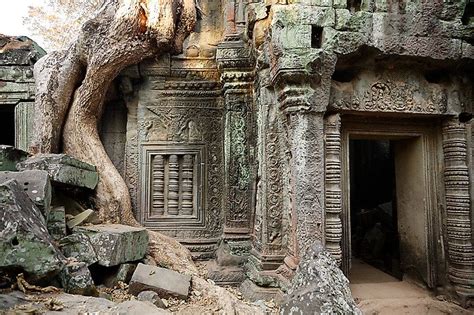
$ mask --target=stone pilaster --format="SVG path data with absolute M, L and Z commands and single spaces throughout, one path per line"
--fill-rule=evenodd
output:
M 217 54 L 223 85 L 225 109 L 225 133 L 224 137 L 225 149 L 225 172 L 226 176 L 225 189 L 224 239 L 234 240 L 249 239 L 251 218 L 253 203 L 252 204 L 254 170 L 252 158 L 254 143 L 254 128 L 253 85 L 254 73 L 249 49 L 243 41 L 231 39 L 220 44 Z
M 15 106 L 15 143 L 15 147 L 27 151 L 29 147 L 31 141 L 33 129 L 33 122 L 35 109 L 34 102 L 33 101 L 29 102 L 21 102 Z
M 448 278 L 453 284 L 455 290 L 459 296 L 463 305 L 467 307 L 468 299 L 474 298 L 474 289 L 473 285 L 474 273 L 474 265 L 471 220 L 472 210 L 468 162 L 467 127 L 465 123 L 461 123 L 456 119 L 452 119 L 445 122 L 443 130 L 444 172 L 446 203 L 446 218 L 448 261 Z
M 246 43 L 235 32 L 235 28 L 230 28 L 231 32 L 219 46 L 217 52 L 217 57 L 223 85 L 225 114 L 224 146 L 225 184 L 222 188 L 224 193 L 224 204 L 223 215 L 224 221 L 222 241 L 216 254 L 217 265 L 210 268 L 210 277 L 220 284 L 236 284 L 242 282 L 245 278 L 242 266 L 247 259 L 250 251 L 250 242 L 254 189 L 254 156 L 255 139 L 254 132 L 255 126 L 253 98 L 253 90 L 254 70 L 250 51 Z
M 294 71 L 279 71 L 274 78 L 278 93 L 279 108 L 286 117 L 286 127 L 290 156 L 290 183 L 292 191 L 292 229 L 297 243 L 292 254 L 297 258 L 301 256 L 309 246 L 317 240 L 324 241 L 324 187 L 325 183 L 324 172 L 324 112 L 327 104 L 318 103 L 314 96 L 317 91 L 313 87 L 320 89 L 318 76 L 314 76 L 302 70 Z

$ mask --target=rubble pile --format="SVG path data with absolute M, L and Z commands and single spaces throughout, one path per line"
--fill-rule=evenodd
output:
M 98 175 L 95 167 L 63 154 L 48 154 L 31 157 L 25 152 L 10 146 L 0 146 L 0 253 L 0 289 L 7 290 L 12 287 L 25 288 L 17 282 L 21 279 L 29 288 L 37 288 L 40 292 L 45 285 L 61 288 L 65 293 L 87 296 L 113 298 L 114 290 L 118 289 L 125 296 L 124 301 L 130 300 L 131 294 L 140 297 L 127 307 L 135 306 L 142 301 L 149 307 L 164 307 L 161 298 L 171 298 L 186 299 L 190 291 L 191 276 L 181 274 L 171 270 L 143 264 L 149 241 L 149 235 L 145 228 L 128 226 L 117 224 L 93 224 L 95 215 L 93 210 L 84 208 L 71 197 L 71 192 L 83 196 L 90 194 L 98 182 Z

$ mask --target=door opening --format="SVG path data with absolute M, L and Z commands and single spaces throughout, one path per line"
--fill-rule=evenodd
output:
M 350 140 L 349 148 L 350 170 L 350 213 L 351 235 L 351 248 L 353 259 L 353 266 L 362 262 L 370 265 L 401 280 L 402 274 L 400 267 L 400 252 L 399 247 L 397 201 L 394 142 L 389 140 Z
M 0 126 L 2 126 L 2 132 L 0 132 L 0 145 L 15 145 L 15 124 L 14 105 L 2 105 L 0 108 Z

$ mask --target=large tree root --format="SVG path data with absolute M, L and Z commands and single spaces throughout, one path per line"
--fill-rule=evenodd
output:
M 106 94 L 112 82 L 124 67 L 138 63 L 146 58 L 168 52 L 180 52 L 184 40 L 193 28 L 196 20 L 195 0 L 108 0 L 93 19 L 85 23 L 77 40 L 68 50 L 49 54 L 35 65 L 36 91 L 35 132 L 30 151 L 34 153 L 65 153 L 96 166 L 99 174 L 99 181 L 96 191 L 95 202 L 101 221 L 109 223 L 120 223 L 135 226 L 139 226 L 133 215 L 128 187 L 108 156 L 99 137 L 98 127 L 101 120 Z M 171 268 L 195 273 L 196 269 L 187 250 L 176 246 L 177 243 L 155 232 L 150 232 L 150 255 L 161 264 L 169 264 Z M 169 249 L 176 250 L 173 254 L 163 255 L 163 244 L 167 244 Z

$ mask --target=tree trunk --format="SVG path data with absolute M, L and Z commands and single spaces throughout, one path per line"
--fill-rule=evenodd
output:
M 96 191 L 96 207 L 103 222 L 139 225 L 133 215 L 128 187 L 108 156 L 100 139 L 98 129 L 103 111 L 105 96 L 112 82 L 125 67 L 138 63 L 146 58 L 169 52 L 173 53 L 181 52 L 183 41 L 194 27 L 196 19 L 195 0 L 108 0 L 93 19 L 84 24 L 77 40 L 68 50 L 49 54 L 35 64 L 35 74 L 37 91 L 36 96 L 35 135 L 30 149 L 31 153 L 65 153 L 96 166 L 99 174 L 99 181 Z M 153 244 L 159 247 L 156 243 L 163 240 L 162 236 L 152 232 L 150 236 Z M 172 246 L 179 246 L 172 239 L 165 239 Z M 190 256 L 187 252 L 182 259 L 190 261 Z

